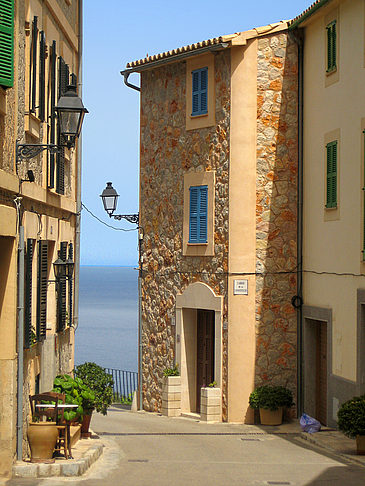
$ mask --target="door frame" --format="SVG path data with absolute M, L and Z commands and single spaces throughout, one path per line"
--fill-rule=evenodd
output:
M 180 365 L 181 383 L 181 404 L 182 412 L 195 412 L 194 407 L 196 407 L 196 393 L 192 391 L 196 386 L 196 382 L 192 384 L 192 379 L 188 369 L 189 361 L 193 364 L 196 359 L 196 347 L 193 342 L 190 346 L 186 337 L 191 337 L 191 333 L 195 331 L 196 336 L 196 315 L 198 309 L 211 310 L 215 312 L 214 317 L 215 334 L 214 343 L 214 360 L 215 380 L 218 388 L 222 388 L 222 327 L 223 305 L 223 296 L 217 296 L 214 292 L 206 283 L 196 282 L 187 287 L 182 294 L 176 295 L 176 312 L 175 361 Z M 194 349 L 195 356 L 192 355 Z

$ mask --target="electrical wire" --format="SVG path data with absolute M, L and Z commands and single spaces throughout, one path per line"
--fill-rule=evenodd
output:
M 102 224 L 114 230 L 119 231 L 126 232 L 137 231 L 138 229 L 138 227 L 130 229 L 127 229 L 115 227 L 105 222 L 98 217 L 90 210 L 86 207 L 84 203 L 81 203 L 83 209 L 84 209 L 94 218 Z

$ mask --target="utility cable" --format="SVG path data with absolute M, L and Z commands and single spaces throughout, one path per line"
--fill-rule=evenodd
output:
M 94 218 L 102 224 L 114 230 L 119 231 L 126 232 L 137 231 L 138 229 L 138 227 L 130 229 L 127 229 L 115 227 L 107 223 L 102 220 L 97 216 L 90 210 L 86 207 L 84 203 L 81 203 L 83 209 L 84 209 Z

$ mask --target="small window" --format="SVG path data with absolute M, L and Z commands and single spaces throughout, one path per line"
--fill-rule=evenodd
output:
M 208 108 L 207 100 L 208 88 L 208 67 L 203 68 L 192 71 L 192 116 L 207 114 Z
M 327 208 L 337 208 L 337 145 L 337 141 L 332 141 L 326 145 L 327 157 L 327 179 L 326 186 L 327 190 L 326 205 Z
M 327 72 L 331 72 L 335 70 L 337 66 L 336 64 L 337 60 L 336 58 L 337 44 L 336 22 L 335 20 L 326 26 L 327 31 Z
M 190 188 L 190 201 L 189 224 L 189 243 L 207 243 L 207 220 L 208 198 L 208 186 L 194 186 Z

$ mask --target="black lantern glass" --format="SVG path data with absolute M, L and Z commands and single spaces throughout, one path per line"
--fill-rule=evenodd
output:
M 74 269 L 74 265 L 75 265 L 73 260 L 69 257 L 66 261 L 65 263 L 66 271 L 66 277 L 68 278 L 72 278 Z
M 111 216 L 116 209 L 117 205 L 117 200 L 119 196 L 116 191 L 112 186 L 112 182 L 107 182 L 107 185 L 100 196 L 102 199 L 105 211 Z
M 58 251 L 58 257 L 56 261 L 54 263 L 53 261 L 54 273 L 56 280 L 57 280 L 66 276 L 66 262 L 61 259 L 60 255 L 60 251 Z
M 84 116 L 88 111 L 83 105 L 81 98 L 77 95 L 75 86 L 69 85 L 66 92 L 61 96 L 55 109 L 57 113 L 60 131 L 65 140 L 68 147 L 72 147 L 75 143 L 76 138 L 78 138 L 80 133 Z

